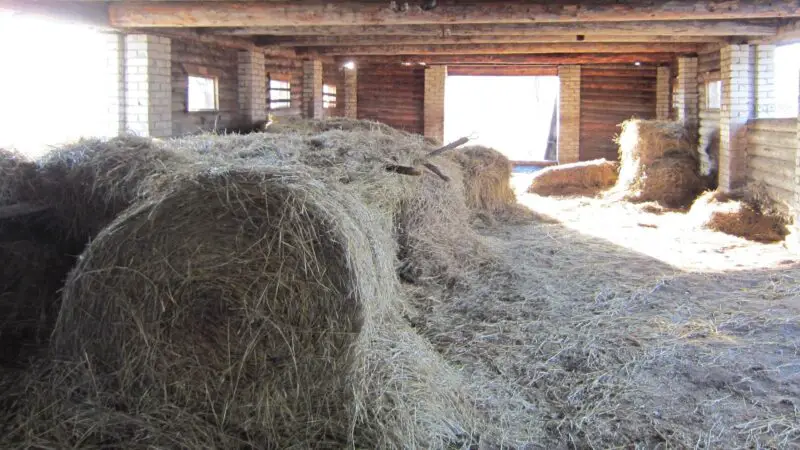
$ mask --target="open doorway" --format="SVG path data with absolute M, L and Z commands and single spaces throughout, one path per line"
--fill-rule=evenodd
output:
M 559 80 L 557 76 L 448 76 L 446 81 L 444 131 L 446 142 L 454 141 L 460 137 L 475 134 L 479 137 L 471 143 L 494 148 L 507 156 L 510 160 L 520 162 L 543 161 L 555 158 L 555 143 L 557 131 L 557 101 L 559 89 Z

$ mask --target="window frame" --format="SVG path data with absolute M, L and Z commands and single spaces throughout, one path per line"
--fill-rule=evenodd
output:
M 219 90 L 219 77 L 207 74 L 199 74 L 189 73 L 186 78 L 187 82 L 186 93 L 186 111 L 189 113 L 198 113 L 219 112 L 220 108 Z M 212 108 L 192 108 L 191 99 L 192 98 L 191 94 L 192 78 L 207 80 L 211 80 L 213 84 L 213 91 L 212 95 L 214 104 Z
M 713 78 L 706 81 L 704 86 L 705 92 L 705 102 L 706 110 L 713 111 L 720 111 L 722 104 L 722 90 L 723 92 L 722 80 L 718 78 Z M 716 90 L 718 94 L 716 106 L 711 103 L 713 99 L 711 95 L 714 90 L 711 86 L 719 86 Z
M 290 109 L 292 106 L 291 82 L 290 77 L 270 74 L 267 81 L 267 103 L 269 111 Z M 273 99 L 273 92 L 278 93 L 276 92 L 286 93 L 285 98 Z M 273 87 L 273 82 L 285 84 L 285 87 Z
M 323 90 L 322 94 L 323 104 L 323 109 L 336 109 L 337 105 L 337 86 L 333 84 L 323 84 Z

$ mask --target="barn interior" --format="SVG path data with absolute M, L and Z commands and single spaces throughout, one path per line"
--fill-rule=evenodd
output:
M 796 224 L 800 195 L 800 6 L 797 1 L 523 1 L 37 0 L 0 0 L 0 289 L 0 448 L 565 448 L 797 448 L 800 438 L 800 273 Z

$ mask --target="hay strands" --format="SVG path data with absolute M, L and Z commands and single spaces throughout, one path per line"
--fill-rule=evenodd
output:
M 19 203 L 11 205 L 0 206 L 0 220 L 5 219 L 10 219 L 40 212 L 41 212 L 51 208 L 49 206 L 45 206 L 26 203 Z
M 428 160 L 445 152 L 459 147 L 470 141 L 471 137 L 463 137 L 459 139 L 434 150 L 415 162 L 415 166 L 409 166 L 391 164 L 386 166 L 386 171 L 393 172 L 405 175 L 416 176 L 421 176 L 424 171 L 416 166 L 420 165 L 436 175 L 446 182 L 450 182 L 450 178 L 444 173 L 434 164 L 429 162 Z

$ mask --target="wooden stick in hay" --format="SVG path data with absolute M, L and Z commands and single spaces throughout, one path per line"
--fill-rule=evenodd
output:
M 449 150 L 451 150 L 463 145 L 469 141 L 470 137 L 463 137 L 457 140 L 436 149 L 432 151 L 419 160 L 415 161 L 415 166 L 421 165 L 448 183 L 451 179 L 445 174 L 435 165 L 429 162 L 430 158 L 437 156 Z M 423 172 L 422 170 L 414 166 L 392 165 L 387 165 L 385 170 L 405 175 L 421 176 Z
M 19 203 L 12 205 L 4 206 L 0 207 L 0 220 L 13 218 L 36 213 L 50 209 L 50 207 L 25 203 Z

